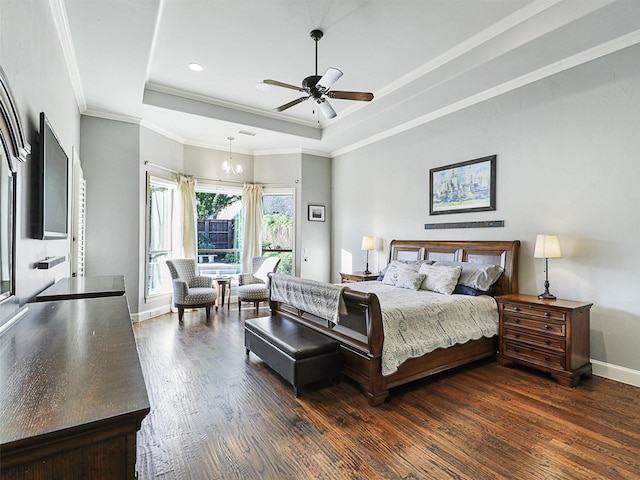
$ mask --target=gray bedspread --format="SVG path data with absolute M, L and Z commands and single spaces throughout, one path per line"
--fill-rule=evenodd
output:
M 424 290 L 410 290 L 387 285 L 377 281 L 348 284 L 351 289 L 376 294 L 381 305 L 384 334 L 382 358 L 382 374 L 386 376 L 394 373 L 403 362 L 410 358 L 419 357 L 437 349 L 465 343 L 469 340 L 495 336 L 498 331 L 498 318 L 497 305 L 493 297 L 485 296 L 445 295 Z

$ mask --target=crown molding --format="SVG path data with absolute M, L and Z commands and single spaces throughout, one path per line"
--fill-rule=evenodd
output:
M 621 50 L 640 43 L 640 30 L 635 31 L 560 60 L 538 69 L 455 102 L 415 119 L 369 137 L 338 150 L 331 152 L 332 156 L 336 157 L 350 152 L 425 124 L 451 114 L 546 78 Z
M 285 118 L 281 115 L 268 111 L 218 99 L 211 97 L 166 86 L 147 82 L 145 85 L 146 90 L 182 98 L 242 112 L 263 117 L 271 118 L 290 123 L 321 130 L 321 127 L 315 122 L 297 119 Z
M 395 91 L 427 74 L 432 72 L 480 46 L 559 3 L 562 0 L 537 0 L 499 21 L 426 63 L 393 82 L 376 92 L 376 98 L 381 98 Z
M 48 0 L 53 17 L 54 24 L 63 53 L 68 73 L 76 99 L 77 107 L 82 114 L 87 108 L 86 101 L 76 58 L 75 51 L 64 4 L 64 0 Z
M 254 151 L 253 155 L 256 156 L 282 155 L 293 154 L 304 154 L 317 156 L 321 157 L 332 158 L 332 156 L 329 152 L 323 151 L 319 151 L 307 149 L 275 149 L 271 150 L 258 150 Z
M 142 119 L 138 117 L 134 117 L 113 112 L 104 111 L 102 110 L 86 109 L 80 113 L 83 115 L 99 118 L 118 121 L 126 123 L 138 124 L 138 125 L 142 124 Z

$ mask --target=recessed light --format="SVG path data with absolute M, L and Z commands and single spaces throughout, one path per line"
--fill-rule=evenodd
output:
M 193 71 L 199 72 L 204 70 L 204 67 L 200 64 L 193 62 L 188 64 L 189 69 L 190 69 Z
M 256 84 L 256 89 L 257 89 L 261 91 L 268 91 L 271 89 L 270 85 L 263 82 L 260 82 Z

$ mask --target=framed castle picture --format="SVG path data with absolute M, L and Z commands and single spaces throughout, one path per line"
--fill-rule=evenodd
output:
M 483 211 L 491 211 L 496 209 L 496 155 L 485 157 L 436 168 L 430 170 L 430 215 L 446 214 Z

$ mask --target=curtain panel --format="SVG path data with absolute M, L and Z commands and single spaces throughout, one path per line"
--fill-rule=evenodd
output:
M 179 175 L 177 179 L 179 193 L 180 215 L 182 222 L 182 258 L 186 258 L 197 259 L 197 213 L 195 189 L 196 187 L 196 179 L 192 177 L 188 177 Z
M 262 228 L 263 214 L 262 185 L 258 184 L 250 184 L 246 183 L 243 188 L 242 198 L 243 206 L 243 236 L 242 269 L 243 272 L 249 272 L 251 267 L 251 257 L 262 255 Z

